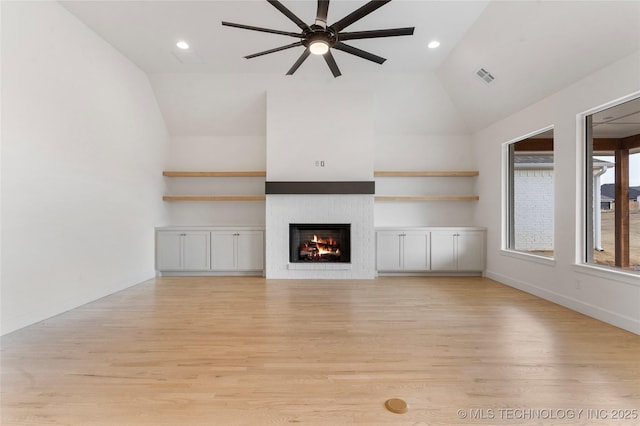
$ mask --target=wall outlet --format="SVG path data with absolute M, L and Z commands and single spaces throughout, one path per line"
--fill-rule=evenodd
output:
M 315 166 L 318 167 L 324 167 L 325 165 L 325 164 L 324 160 L 316 160 L 315 162 Z

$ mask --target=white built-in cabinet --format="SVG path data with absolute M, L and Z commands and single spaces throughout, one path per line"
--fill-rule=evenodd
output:
M 429 271 L 429 233 L 421 231 L 397 230 L 399 231 L 381 231 L 377 232 L 377 257 L 378 261 L 377 268 L 382 271 Z
M 264 249 L 264 231 L 238 230 L 234 230 L 215 231 L 211 232 L 212 264 L 212 269 L 222 271 L 254 271 L 263 269 Z
M 156 270 L 163 275 L 201 275 L 209 273 L 213 275 L 222 275 L 239 273 L 262 274 L 264 267 L 264 229 L 253 227 L 189 227 L 164 227 L 156 229 Z
M 471 272 L 480 273 L 484 270 L 485 258 L 485 235 L 486 231 L 482 228 L 460 227 L 462 228 L 393 228 L 377 229 L 376 234 L 376 249 L 377 269 L 381 274 L 388 273 L 434 272 L 453 273 L 467 273 Z
M 167 271 L 205 271 L 210 269 L 210 233 L 199 231 L 165 231 L 156 233 L 156 266 L 158 270 Z
M 432 246 L 431 257 L 432 270 L 445 271 L 482 271 L 484 268 L 484 232 L 480 231 L 452 230 L 440 230 L 436 231 L 431 231 L 431 242 Z

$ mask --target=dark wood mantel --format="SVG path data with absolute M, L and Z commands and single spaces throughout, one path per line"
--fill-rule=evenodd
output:
M 267 195 L 272 194 L 375 194 L 375 181 L 267 181 L 265 184 L 265 192 Z

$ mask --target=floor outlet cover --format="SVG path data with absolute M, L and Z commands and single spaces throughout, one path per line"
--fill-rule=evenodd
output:
M 390 399 L 385 402 L 385 407 L 390 411 L 394 413 L 402 414 L 407 412 L 408 408 L 407 404 L 404 400 L 400 399 L 394 398 Z

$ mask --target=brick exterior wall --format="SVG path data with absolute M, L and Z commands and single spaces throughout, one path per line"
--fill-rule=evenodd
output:
M 515 199 L 514 212 L 515 250 L 524 251 L 553 250 L 554 230 L 554 211 L 553 170 L 536 169 L 525 169 L 514 171 L 514 181 Z

